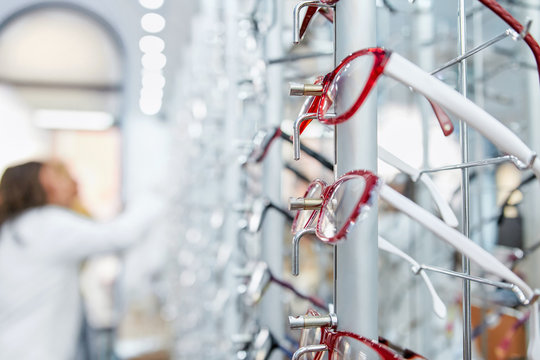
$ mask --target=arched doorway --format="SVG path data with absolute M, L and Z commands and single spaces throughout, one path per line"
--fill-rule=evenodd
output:
M 81 183 L 81 199 L 93 216 L 107 218 L 118 210 L 120 202 L 120 136 L 117 126 L 123 106 L 122 73 L 124 58 L 120 44 L 107 26 L 95 16 L 74 6 L 42 5 L 30 7 L 10 17 L 0 29 L 0 165 L 2 169 L 9 164 L 32 158 L 56 157 L 66 162 Z

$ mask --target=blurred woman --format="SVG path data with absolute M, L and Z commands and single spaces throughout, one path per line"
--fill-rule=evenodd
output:
M 82 313 L 78 277 L 80 264 L 87 256 L 124 249 L 137 242 L 160 214 L 160 205 L 157 199 L 148 197 L 136 206 L 128 208 L 113 221 L 102 223 L 94 221 L 72 210 L 77 198 L 77 184 L 62 163 L 56 161 L 44 162 L 29 162 L 8 168 L 0 179 L 0 358 L 5 359 L 32 359 L 71 360 L 75 358 L 80 330 Z

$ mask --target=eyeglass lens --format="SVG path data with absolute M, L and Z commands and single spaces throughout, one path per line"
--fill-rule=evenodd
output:
M 380 355 L 376 351 L 372 349 L 367 345 L 351 337 L 341 336 L 336 342 L 333 350 L 332 355 L 330 360 L 356 360 L 361 359 L 372 360 L 385 359 Z
M 354 176 L 340 183 L 329 196 L 328 201 L 326 201 L 320 216 L 319 232 L 326 237 L 330 238 L 336 235 L 344 227 L 355 210 L 359 200 L 363 195 L 366 188 L 366 182 L 364 178 L 360 176 Z
M 314 216 L 314 212 L 319 210 L 301 210 L 297 212 L 297 216 L 294 223 L 293 222 L 292 232 L 296 233 L 308 227 L 313 220 Z M 320 198 L 322 191 L 322 184 L 318 182 L 312 182 L 308 188 L 304 197 L 309 198 Z
M 369 79 L 374 64 L 375 56 L 370 52 L 356 58 L 343 67 L 336 75 L 330 84 L 326 93 L 322 100 L 321 108 L 319 114 L 319 118 L 324 117 L 333 104 L 333 109 L 336 115 L 340 116 L 353 106 L 364 90 Z

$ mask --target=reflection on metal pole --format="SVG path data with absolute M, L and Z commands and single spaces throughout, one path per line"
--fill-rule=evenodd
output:
M 337 250 L 335 275 L 336 279 L 335 289 L 336 313 L 342 320 L 338 326 L 376 340 L 378 333 L 378 283 L 377 266 L 378 252 L 377 209 L 375 205 L 367 217 L 348 234 L 347 239 L 336 246 Z M 376 94 L 372 94 L 350 121 L 336 126 L 337 176 L 353 169 L 366 169 L 377 172 L 377 135 Z M 335 35 L 336 57 L 338 61 L 356 50 L 376 45 L 376 0 L 341 0 L 336 4 L 335 17 Z M 358 96 L 352 92 L 343 92 L 340 96 Z M 356 81 L 352 77 L 349 81 Z
M 463 303 L 463 359 L 470 360 L 472 356 L 471 341 L 472 343 L 471 330 L 471 312 L 470 293 L 471 289 L 469 280 L 463 280 L 463 295 L 462 299 Z M 465 236 L 469 237 L 469 168 L 462 168 L 462 206 L 463 210 L 462 217 L 462 229 Z M 466 31 L 466 23 L 465 0 L 459 0 L 458 16 L 459 48 L 459 55 L 466 54 L 466 44 L 467 40 Z M 462 162 L 465 163 L 469 161 L 469 153 L 468 126 L 462 121 L 460 121 L 460 140 L 462 152 Z M 461 92 L 466 98 L 467 94 L 467 68 L 466 60 L 464 59 L 460 62 L 459 71 L 459 79 L 458 83 Z M 470 274 L 470 260 L 466 257 L 462 255 L 462 269 L 464 274 Z

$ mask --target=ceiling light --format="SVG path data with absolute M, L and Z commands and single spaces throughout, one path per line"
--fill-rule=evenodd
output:
M 166 21 L 165 21 L 164 17 L 156 13 L 146 13 L 141 19 L 141 25 L 143 29 L 144 30 L 151 33 L 157 33 L 163 30 L 165 26 Z
M 163 39 L 157 36 L 151 35 L 146 35 L 141 38 L 139 42 L 139 47 L 142 52 L 147 53 L 158 53 L 163 52 L 163 51 L 165 47 L 165 43 Z
M 159 8 L 163 5 L 164 1 L 165 0 L 139 0 L 140 5 L 148 9 L 154 10 Z
M 159 70 L 164 68 L 166 63 L 166 56 L 161 53 L 152 53 L 150 54 L 144 54 L 141 59 L 141 62 L 144 68 L 150 70 Z
M 109 128 L 114 125 L 114 118 L 112 114 L 104 112 L 94 111 L 81 111 L 52 109 L 40 109 L 33 112 L 33 121 L 36 126 L 41 128 L 50 129 L 81 130 L 104 130 Z

